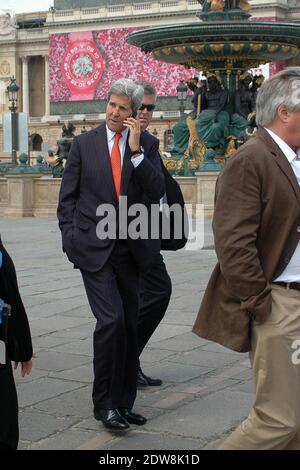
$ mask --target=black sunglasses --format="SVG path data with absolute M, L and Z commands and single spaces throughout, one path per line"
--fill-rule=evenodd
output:
M 144 111 L 142 110 L 147 109 L 148 112 L 153 111 L 155 109 L 156 105 L 154 104 L 142 104 L 140 108 L 139 109 L 140 111 Z

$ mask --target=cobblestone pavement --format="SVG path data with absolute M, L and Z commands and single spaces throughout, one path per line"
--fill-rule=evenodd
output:
M 115 436 L 106 431 L 102 425 L 94 420 L 91 398 L 92 366 L 92 336 L 94 320 L 89 308 L 79 272 L 73 269 L 61 250 L 60 234 L 55 220 L 41 219 L 2 219 L 0 223 L 2 238 L 13 258 L 17 269 L 21 293 L 29 315 L 35 351 L 38 356 L 35 360 L 32 374 L 24 379 L 16 372 L 20 409 L 20 449 L 127 449 L 160 450 L 214 449 L 237 424 L 247 416 L 253 399 L 252 383 L 247 354 L 239 354 L 197 337 L 191 331 L 208 278 L 216 259 L 213 249 L 210 222 L 206 221 L 205 248 L 198 251 L 182 251 L 163 255 L 173 282 L 173 295 L 166 316 L 152 338 L 142 357 L 143 370 L 148 375 L 163 379 L 163 386 L 139 390 L 134 410 L 148 417 L 147 425 L 140 427 L 131 426 L 129 433 Z

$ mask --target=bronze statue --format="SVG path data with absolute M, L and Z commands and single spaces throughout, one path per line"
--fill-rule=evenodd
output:
M 240 1 L 238 0 L 227 0 L 225 5 L 226 9 L 235 9 L 239 8 L 239 5 Z
M 214 74 L 208 74 L 207 81 L 207 89 L 204 94 L 204 108 L 196 122 L 196 127 L 199 138 L 207 148 L 220 149 L 224 148 L 229 134 L 229 126 L 230 122 L 229 115 L 225 110 L 228 100 L 229 94 L 228 90 L 223 88 L 220 77 Z
M 250 5 L 248 0 L 198 0 L 198 1 L 202 6 L 202 11 L 205 12 L 209 11 L 220 12 L 228 10 L 240 9 L 248 13 L 251 9 L 251 5 Z
M 187 82 L 188 88 L 193 92 L 193 96 L 191 100 L 193 104 L 193 114 L 192 118 L 195 119 L 199 116 L 204 106 L 204 96 L 206 88 L 206 80 L 199 80 L 198 77 L 193 77 L 192 79 Z
M 202 11 L 205 12 L 209 10 L 209 4 L 208 0 L 198 0 L 199 4 L 200 3 L 202 7 Z
M 253 96 L 254 110 L 255 108 L 256 100 L 258 91 L 265 79 L 266 78 L 262 75 L 264 74 L 254 75 L 253 81 L 251 87 L 251 91 Z
M 76 129 L 75 125 L 72 122 L 68 121 L 67 126 L 64 124 L 63 123 L 62 130 L 62 138 L 71 138 L 75 137 L 75 133 L 74 133 Z
M 210 109 L 216 111 L 215 118 L 215 122 L 217 122 L 219 113 L 223 111 L 228 101 L 228 90 L 223 88 L 221 83 L 221 79 L 214 74 L 210 74 L 208 77 L 207 84 L 208 88 L 205 92 L 204 97 L 204 109 Z
M 211 11 L 220 12 L 224 10 L 225 4 L 224 0 L 208 0 L 209 4 L 210 2 L 210 7 Z
M 237 91 L 235 93 L 235 113 L 232 115 L 231 120 L 230 133 L 235 136 L 238 137 L 249 127 L 248 116 L 254 111 L 255 107 L 255 97 L 250 88 L 250 86 L 253 81 L 253 76 L 250 72 L 246 72 L 239 76 L 239 82 Z
M 67 126 L 63 123 L 62 130 L 62 138 L 57 141 L 57 150 L 55 154 L 52 150 L 48 151 L 48 156 L 45 157 L 46 162 L 51 166 L 52 172 L 54 178 L 61 178 L 63 174 L 64 168 L 68 157 L 75 133 L 76 128 L 73 123 L 69 122 L 68 121 Z
M 236 9 L 240 9 L 245 11 L 248 12 L 251 10 L 251 6 L 248 1 L 249 0 L 227 0 L 225 4 L 225 9 L 227 10 Z
M 254 111 L 255 104 L 253 100 L 253 93 L 250 86 L 253 81 L 253 77 L 250 73 L 246 73 L 240 77 L 238 89 L 235 95 L 235 112 L 243 117 L 247 119 L 249 114 Z
M 211 148 L 223 150 L 226 145 L 229 132 L 229 128 L 230 122 L 229 115 L 225 110 L 228 100 L 229 95 L 228 90 L 223 88 L 220 77 L 215 74 L 208 74 L 207 79 L 207 87 L 201 91 L 201 95 L 196 94 L 201 97 L 201 107 L 199 115 L 198 110 L 199 100 L 197 103 L 197 107 L 189 116 L 184 115 L 174 127 L 174 148 L 171 153 L 174 155 L 181 155 L 194 154 L 192 149 L 197 148 L 197 154 L 199 158 L 204 154 L 207 148 Z

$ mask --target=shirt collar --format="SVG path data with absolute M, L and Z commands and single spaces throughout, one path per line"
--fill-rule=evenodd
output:
M 108 141 L 109 142 L 114 139 L 116 132 L 111 131 L 106 124 L 107 137 Z M 124 138 L 126 139 L 128 134 L 128 130 L 127 128 L 122 131 L 122 138 Z
M 267 128 L 264 129 L 270 134 L 270 135 L 280 148 L 290 163 L 294 160 L 300 157 L 300 149 L 297 150 L 297 153 L 284 141 L 276 134 L 272 131 Z

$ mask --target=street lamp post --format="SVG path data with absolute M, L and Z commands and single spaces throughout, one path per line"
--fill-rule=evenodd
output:
M 185 102 L 187 98 L 188 87 L 186 85 L 184 80 L 181 80 L 179 84 L 176 89 L 177 91 L 177 98 L 180 103 L 180 113 L 181 117 L 184 113 L 185 109 Z
M 18 105 L 17 107 L 19 86 L 17 84 L 16 80 L 13 76 L 10 83 L 7 88 L 7 91 L 10 104 L 9 108 L 11 112 L 11 122 L 12 144 L 12 164 L 17 167 L 18 164 L 17 160 L 18 140 L 18 112 L 17 114 Z
M 32 141 L 31 136 L 29 131 L 28 133 L 28 166 L 30 166 L 31 151 L 32 147 Z
M 86 127 L 85 126 L 86 122 L 86 118 L 84 118 L 83 121 L 83 126 L 81 130 L 81 133 L 86 133 L 87 131 Z

